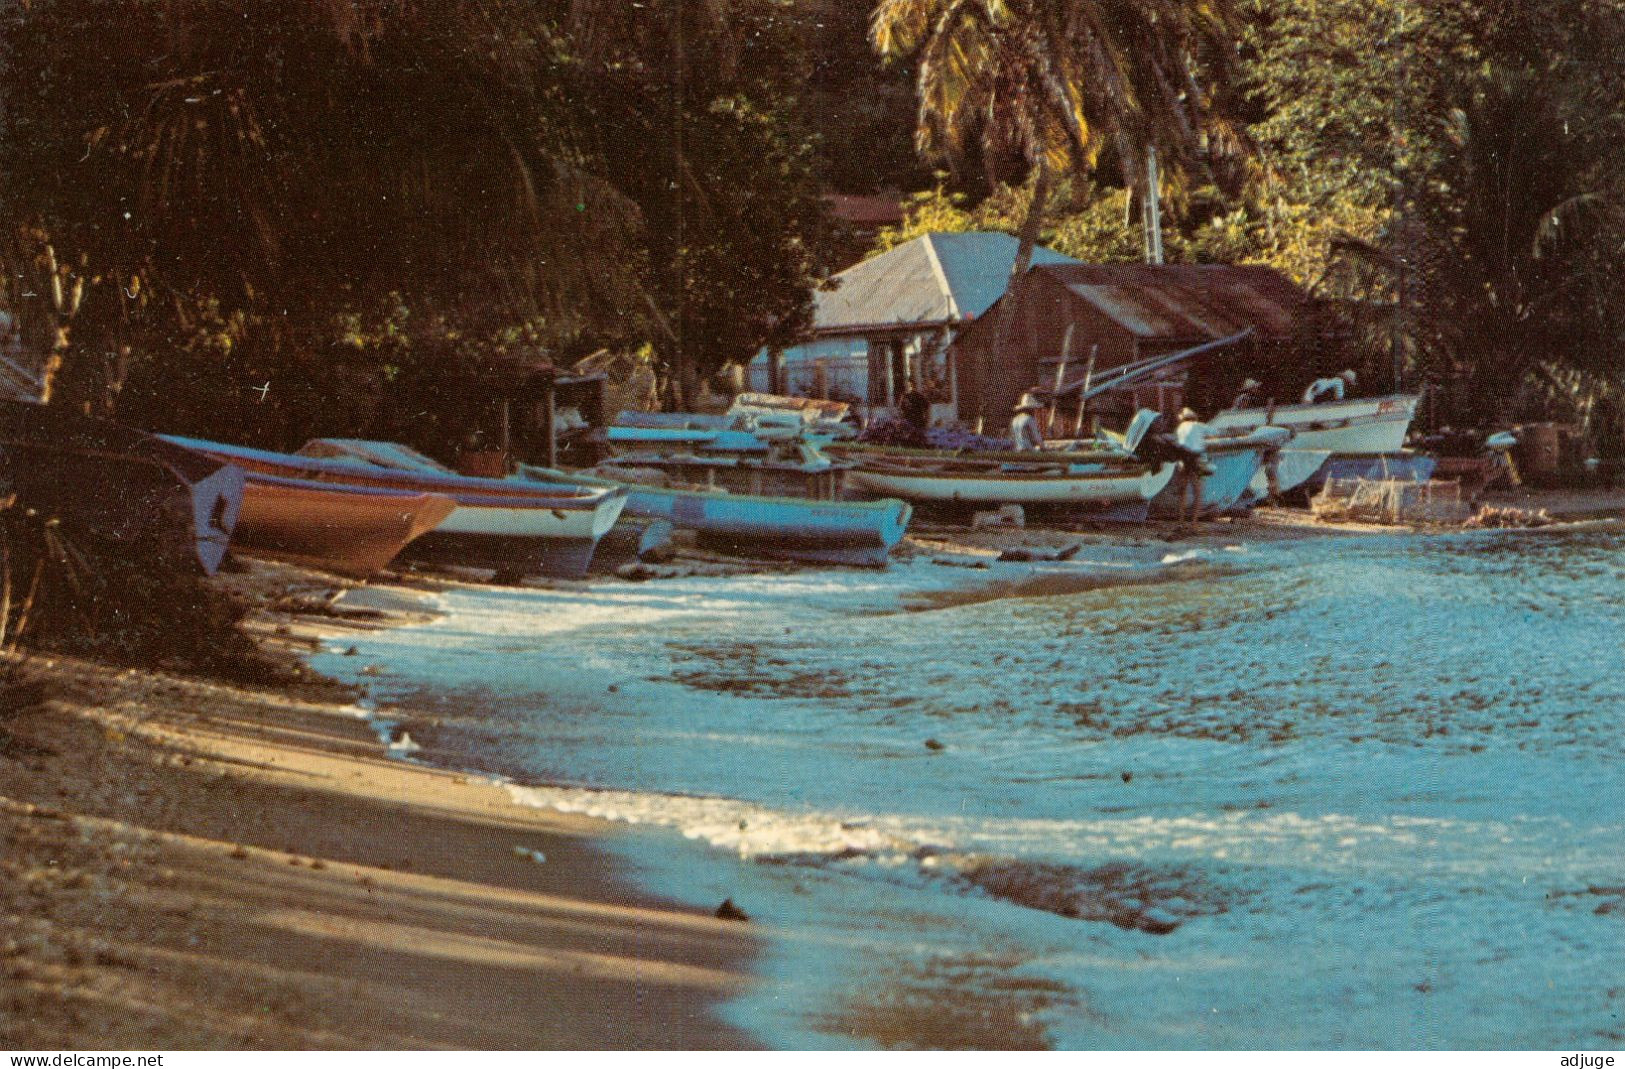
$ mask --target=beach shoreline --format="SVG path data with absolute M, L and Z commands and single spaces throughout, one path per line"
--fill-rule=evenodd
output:
M 0 1004 L 0 1043 L 19 1049 L 360 1048 L 751 1048 L 764 1041 L 721 1021 L 719 1006 L 755 982 L 751 965 L 772 933 L 709 915 L 709 906 L 675 903 L 635 884 L 604 847 L 626 826 L 519 804 L 497 780 L 470 771 L 479 755 L 423 754 L 438 766 L 400 759 L 407 742 L 352 688 L 319 680 L 281 693 L 59 659 L 33 659 L 16 670 L 42 693 L 0 718 L 0 835 L 5 843 L 0 968 L 10 990 Z M 1016 582 L 982 571 L 992 561 L 1043 561 L 1077 542 L 1131 546 L 1155 553 L 1332 536 L 1406 534 L 1391 527 L 1323 524 L 1273 509 L 1253 519 L 1183 531 L 965 530 L 927 527 L 910 536 L 903 556 L 943 564 L 952 589 L 905 607 L 923 609 L 980 600 L 1073 592 L 1073 585 L 1132 582 L 1128 577 L 1034 575 Z M 360 584 L 258 563 L 226 582 L 256 594 L 262 606 L 249 627 L 267 647 L 292 658 L 344 645 L 346 634 L 429 619 L 423 597 L 456 584 L 429 576 Z M 1598 498 L 1522 498 L 1519 505 L 1594 516 Z M 929 1037 L 902 1036 L 898 1045 L 929 1045 Z
M 338 687 L 323 701 L 60 659 L 39 659 L 13 667 L 39 700 L 8 712 L 0 775 L 0 835 L 5 843 L 0 918 L 0 1045 L 13 1049 L 548 1049 L 751 1048 L 757 1043 L 711 1013 L 717 1002 L 746 983 L 753 942 L 747 927 L 672 903 L 632 885 L 598 844 L 618 831 L 605 823 L 518 805 L 492 780 L 391 758 L 366 716 Z

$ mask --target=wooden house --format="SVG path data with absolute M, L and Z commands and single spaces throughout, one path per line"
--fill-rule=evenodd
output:
M 1145 406 L 1172 414 L 1188 403 L 1205 416 L 1229 403 L 1246 377 L 1263 381 L 1266 395 L 1285 403 L 1296 400 L 1309 379 L 1353 363 L 1345 332 L 1333 324 L 1322 305 L 1273 268 L 1246 265 L 1040 264 L 1015 283 L 1001 301 L 958 333 L 952 348 L 961 420 L 972 424 L 983 418 L 990 428 L 1003 423 L 1024 390 L 1053 388 L 1064 361 L 1066 382 L 1076 381 L 1092 363 L 1096 373 L 1252 330 L 1247 341 L 1188 368 L 1179 368 L 1091 402 L 1089 412 L 1111 422 Z M 1000 337 L 999 317 L 1007 311 L 1012 318 Z

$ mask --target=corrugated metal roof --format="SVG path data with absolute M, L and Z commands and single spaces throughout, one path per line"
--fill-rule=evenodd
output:
M 1130 332 L 1144 338 L 1196 339 L 1225 337 L 1250 326 L 1263 337 L 1290 338 L 1302 330 L 1312 313 L 1312 301 L 1284 275 L 1271 268 L 1253 265 L 1075 265 L 1043 266 L 1042 271 Z
M 837 334 L 859 328 L 950 323 L 978 317 L 1004 293 L 1019 243 L 1015 237 L 996 232 L 929 233 L 835 275 L 836 288 L 815 293 L 814 333 Z M 1034 264 L 1075 264 L 1074 260 L 1041 246 L 1034 249 Z

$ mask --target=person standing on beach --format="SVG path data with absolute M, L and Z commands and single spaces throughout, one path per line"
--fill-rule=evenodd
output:
M 1043 449 L 1043 434 L 1033 413 L 1046 408 L 1032 392 L 1026 392 L 1021 398 L 1014 410 L 1015 414 L 1010 426 L 1010 434 L 1014 442 L 1014 448 L 1019 451 L 1038 451 Z
M 931 406 L 930 400 L 918 390 L 911 389 L 903 394 L 899 402 L 899 419 L 900 427 L 898 444 L 916 448 L 928 448 L 930 444 L 928 436 Z
M 1210 429 L 1208 425 L 1200 421 L 1195 411 L 1186 406 L 1179 414 L 1180 421 L 1175 430 L 1175 442 L 1192 456 L 1181 462 L 1177 477 L 1180 483 L 1178 497 L 1178 522 L 1186 522 L 1188 505 L 1190 520 L 1194 521 L 1199 514 L 1201 490 L 1200 486 L 1206 442 Z

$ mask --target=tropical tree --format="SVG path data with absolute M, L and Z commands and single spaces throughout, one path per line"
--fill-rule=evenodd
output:
M 814 138 L 796 99 L 808 71 L 807 28 L 790 6 L 771 0 L 650 0 L 636 5 L 606 3 L 591 32 L 582 31 L 581 62 L 593 72 L 592 89 L 576 98 L 596 132 L 615 183 L 639 208 L 648 260 L 644 306 L 650 312 L 648 334 L 661 374 L 663 399 L 672 407 L 686 407 L 705 378 L 728 364 L 745 362 L 764 345 L 787 344 L 801 333 L 811 316 L 811 290 L 826 251 L 829 230 L 815 173 Z
M 1417 337 L 1421 360 L 1450 395 L 1449 406 L 1459 417 L 1481 422 L 1515 418 L 1521 388 L 1532 383 L 1548 394 L 1572 394 L 1583 412 L 1599 388 L 1618 389 L 1625 296 L 1613 267 L 1625 230 L 1616 172 L 1622 116 L 1596 109 L 1546 72 L 1492 71 L 1466 85 L 1447 126 L 1454 151 L 1421 204 L 1429 239 L 1416 267 L 1423 318 Z
M 557 37 L 527 4 L 257 5 L 214 0 L 162 5 L 115 0 L 37 0 L 11 10 L 5 26 L 5 132 L 0 146 L 12 214 L 48 237 L 58 263 L 72 263 L 89 285 L 75 330 L 82 348 L 118 349 L 145 329 L 147 350 L 199 350 L 197 328 L 219 319 L 217 354 L 231 349 L 246 375 L 234 376 L 236 391 L 277 379 L 287 364 L 330 350 L 333 319 L 392 291 L 431 301 L 473 332 L 490 323 L 544 318 L 563 334 L 598 307 L 619 308 L 636 277 L 635 206 L 592 166 L 592 143 L 565 107 L 575 71 Z
M 314 422 L 356 423 L 354 384 L 404 362 L 537 350 L 562 363 L 606 345 L 630 349 L 647 342 L 687 381 L 796 327 L 807 310 L 822 220 L 805 145 L 790 113 L 794 27 L 773 28 L 774 0 L 507 0 L 365 0 L 270 6 L 235 0 L 31 0 L 4 13 L 0 153 L 7 212 L 23 225 L 6 257 L 22 317 L 67 395 L 101 403 L 130 378 L 121 406 L 205 431 L 294 436 Z
M 1109 156 L 1130 188 L 1144 188 L 1148 150 L 1153 150 L 1171 190 L 1179 191 L 1191 176 L 1208 172 L 1212 161 L 1242 143 L 1219 97 L 1229 82 L 1238 26 L 1229 0 L 880 0 L 872 16 L 872 40 L 882 55 L 915 59 L 919 102 L 917 142 L 921 153 L 959 165 L 976 154 L 991 176 L 1013 167 L 1029 176 L 1029 200 L 1014 272 L 1025 272 L 1055 179 L 1064 172 L 1088 173 Z

